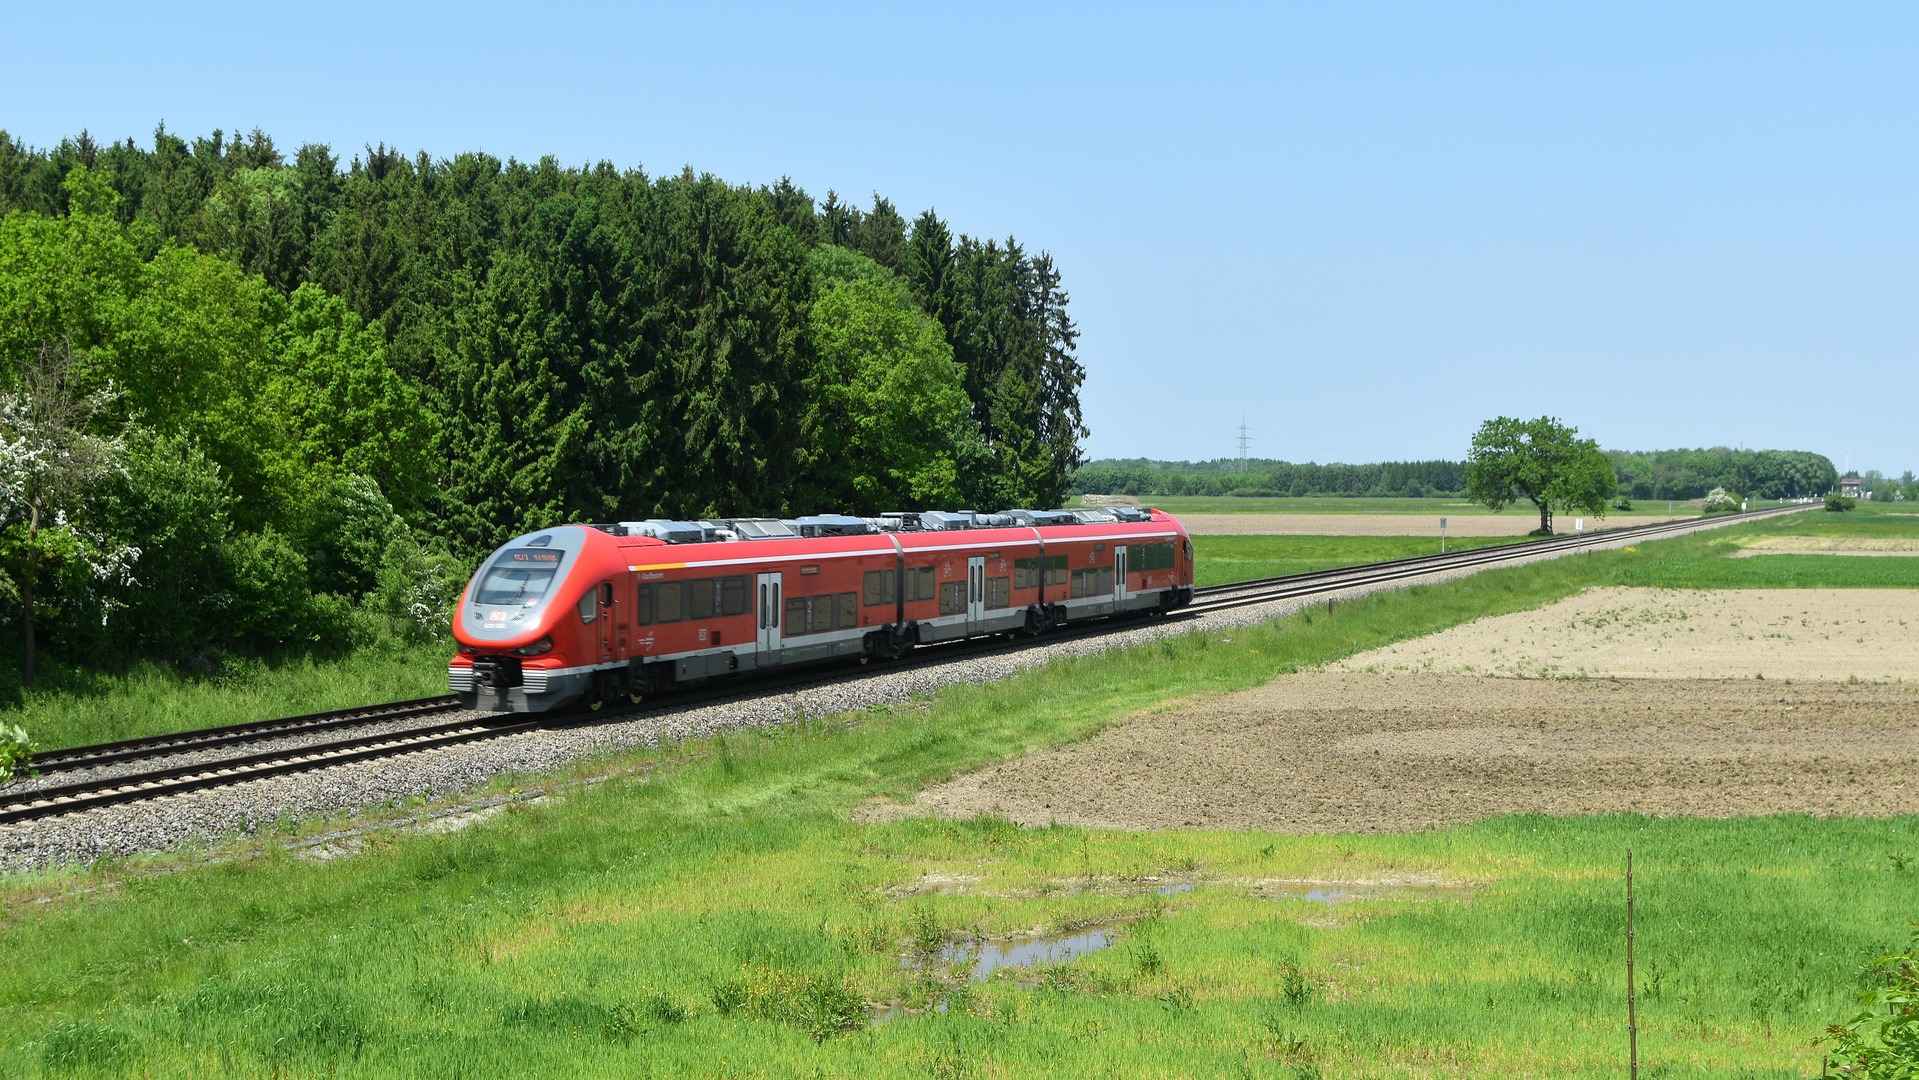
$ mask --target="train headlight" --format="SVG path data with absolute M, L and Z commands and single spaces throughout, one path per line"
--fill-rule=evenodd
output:
M 543 637 L 534 643 L 508 650 L 512 655 L 526 657 L 541 655 L 551 651 L 555 645 L 549 635 Z

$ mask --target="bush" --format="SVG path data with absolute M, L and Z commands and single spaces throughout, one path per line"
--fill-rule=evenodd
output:
M 1906 1080 L 1919 1075 L 1919 933 L 1905 952 L 1884 956 L 1868 967 L 1866 973 L 1874 985 L 1859 999 L 1864 1010 L 1848 1023 L 1830 1025 L 1825 1039 L 1834 1044 L 1843 1074 L 1862 1080 Z
M 1829 512 L 1843 512 L 1852 510 L 1856 508 L 1856 502 L 1853 498 L 1835 494 L 1827 496 L 1825 500 L 1825 509 Z
M 1707 514 L 1739 511 L 1741 502 L 1740 497 L 1727 491 L 1723 488 L 1715 487 L 1706 495 L 1704 502 L 1704 510 Z
M 31 769 L 32 745 L 26 729 L 15 725 L 0 724 L 0 784 L 11 780 L 17 770 L 25 769 L 29 775 L 38 775 Z
M 1632 511 L 1633 505 L 1629 497 L 1622 494 L 1613 502 L 1613 508 L 1622 511 Z

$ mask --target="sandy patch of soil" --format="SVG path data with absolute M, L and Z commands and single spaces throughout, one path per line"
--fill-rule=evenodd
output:
M 1182 514 L 1177 517 L 1191 535 L 1329 535 L 1352 536 L 1427 536 L 1439 539 L 1439 514 L 1255 514 Z M 1448 515 L 1448 537 L 1494 537 L 1523 536 L 1538 527 L 1538 516 L 1518 513 Z M 1637 516 L 1604 520 L 1586 517 L 1587 532 L 1607 525 L 1638 525 L 1675 519 L 1661 516 Z M 1573 533 L 1575 521 L 1572 517 L 1555 518 L 1555 529 L 1561 533 Z
M 1919 813 L 1919 707 L 1909 685 L 1824 682 L 1510 679 L 1412 674 L 1303 673 L 1248 691 L 1135 718 L 1086 742 L 1028 755 L 927 789 L 910 806 L 870 805 L 860 816 L 872 820 L 916 814 L 962 817 L 992 812 L 1032 826 L 1056 821 L 1093 827 L 1259 829 L 1293 833 L 1414 830 L 1513 812 L 1572 814 L 1619 812 L 1719 817 L 1787 812 L 1872 816 Z
M 1736 558 L 1751 557 L 1763 554 L 1788 553 L 1877 556 L 1919 556 L 1919 539 L 1880 537 L 1867 538 L 1849 537 L 1770 536 L 1751 539 L 1743 543 L 1742 549 L 1730 556 Z
M 1535 611 L 1485 618 L 1429 636 L 1361 653 L 1330 666 L 1330 670 L 1496 675 L 1525 677 L 1584 676 L 1636 678 L 1750 678 L 1810 680 L 1919 680 L 1919 590 L 1890 589 L 1784 590 L 1678 590 L 1616 587 L 1592 589 Z

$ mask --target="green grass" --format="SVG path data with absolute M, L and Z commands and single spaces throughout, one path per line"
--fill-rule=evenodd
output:
M 1407 537 L 1295 536 L 1194 536 L 1196 583 L 1200 587 L 1418 556 L 1439 554 L 1439 538 Z M 1447 540 L 1448 552 L 1522 542 L 1525 537 L 1453 538 Z
M 1216 496 L 1212 497 L 1139 496 L 1140 503 L 1176 514 L 1236 514 L 1259 513 L 1312 514 L 1412 514 L 1442 516 L 1465 516 L 1492 514 L 1485 506 L 1460 499 L 1427 498 L 1257 497 Z M 1667 503 L 1662 500 L 1655 505 L 1650 502 L 1636 504 L 1632 511 L 1609 510 L 1605 520 L 1653 515 L 1667 516 Z M 1530 503 L 1522 503 L 1500 512 L 1507 515 L 1537 517 Z M 1673 512 L 1679 515 L 1698 514 L 1700 505 L 1696 501 L 1678 501 Z M 1563 516 L 1591 516 L 1570 513 Z
M 1687 588 L 1919 588 L 1919 557 L 1888 557 L 1782 553 L 1728 558 L 1755 539 L 1772 536 L 1919 538 L 1919 516 L 1905 516 L 1895 509 L 1903 504 L 1867 504 L 1887 508 L 1835 515 L 1818 509 L 1737 525 L 1647 546 L 1609 575 L 1606 584 Z
M 1619 570 L 1608 584 L 1713 589 L 1795 588 L 1919 588 L 1919 557 L 1883 557 L 1806 554 L 1779 554 L 1736 559 L 1724 557 L 1686 557 L 1657 560 Z
M 1757 523 L 1752 527 L 1758 535 L 1801 535 L 1827 537 L 1910 538 L 1919 537 L 1919 507 L 1908 503 L 1862 503 L 1856 511 L 1835 513 L 1817 509 L 1804 513 L 1785 515 Z
M 266 719 L 447 693 L 445 667 L 450 647 L 423 645 L 363 649 L 343 658 L 288 657 L 272 661 L 229 659 L 205 674 L 145 663 L 124 676 L 58 665 L 45 665 L 34 688 L 20 690 L 11 707 L 0 710 L 0 720 L 26 727 L 38 748 L 48 749 Z
M 1026 749 L 1083 738 L 1130 712 L 1257 684 L 1301 666 L 1566 595 L 1654 553 L 1650 545 L 1384 594 L 1266 626 L 1064 662 L 1007 682 L 949 690 L 924 706 L 671 748 L 577 769 L 614 776 L 444 837 L 378 836 L 354 858 L 313 866 L 269 846 L 256 857 L 201 867 L 179 856 L 8 881 L 0 1007 L 9 1037 L 0 1075 L 291 1076 L 1616 1076 L 1622 1074 L 1622 852 L 1639 854 L 1642 1055 L 1649 1076 L 1813 1076 L 1819 1063 L 1806 1041 L 1848 1005 L 1857 964 L 1901 936 L 1919 890 L 1919 820 L 1504 818 L 1413 835 L 1297 837 L 1200 831 L 1125 833 L 998 822 L 857 824 L 847 814 L 878 796 L 906 798 L 925 783 Z M 904 942 L 1111 922 L 1119 946 L 1049 970 L 1038 988 L 1002 980 L 976 987 L 900 965 Z M 1479 886 L 1467 899 L 1375 899 L 1340 908 L 1254 895 L 1247 883 L 1264 879 L 1361 879 L 1403 874 Z M 863 998 L 931 1010 L 863 1028 Z M 1146 878 L 1198 880 L 1195 891 L 1159 897 Z

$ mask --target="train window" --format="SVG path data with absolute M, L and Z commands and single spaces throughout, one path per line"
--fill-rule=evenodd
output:
M 1045 579 L 1044 584 L 1048 586 L 1057 586 L 1066 585 L 1068 581 L 1068 557 L 1064 555 L 1055 555 L 1045 557 Z
M 583 595 L 578 605 L 578 611 L 583 623 L 591 623 L 597 618 L 598 612 L 599 588 L 593 588 Z
M 741 576 L 720 579 L 720 616 L 738 616 L 747 612 L 748 578 Z
M 655 603 L 655 618 L 658 623 L 669 623 L 681 621 L 686 618 L 685 581 L 658 583 L 652 587 L 656 590 Z
M 936 587 L 935 568 L 931 566 L 906 568 L 905 600 L 909 602 L 931 600 L 937 596 Z
M 986 580 L 986 594 L 985 607 L 989 609 L 1009 607 L 1011 603 L 1012 577 L 991 577 Z
M 503 563 L 487 571 L 486 577 L 474 595 L 475 604 L 522 604 L 530 608 L 545 596 L 558 570 L 558 563 L 542 566 Z
M 946 615 L 964 612 L 967 606 L 966 594 L 967 582 L 961 581 L 939 583 L 939 614 Z
M 1037 558 L 1026 558 L 1014 560 L 1014 579 L 1013 588 L 1022 590 L 1037 587 L 1039 583 L 1041 560 Z
M 865 571 L 862 583 L 862 598 L 864 606 L 890 605 L 895 603 L 897 598 L 896 585 L 897 572 L 893 569 Z M 913 575 L 909 570 L 909 583 Z
M 1113 568 L 1109 566 L 1076 569 L 1071 572 L 1070 596 L 1074 598 L 1107 595 L 1113 592 Z
M 654 621 L 654 587 L 649 584 L 640 584 L 636 590 L 635 621 L 638 625 L 651 625 Z
M 1129 572 L 1147 572 L 1164 569 L 1171 569 L 1175 564 L 1173 544 L 1169 543 L 1156 544 L 1134 545 L 1129 548 L 1128 565 Z
M 788 597 L 785 604 L 786 636 L 798 636 L 854 627 L 858 625 L 859 594 L 854 591 L 803 597 Z
M 688 617 L 695 619 L 705 618 L 717 614 L 717 598 L 716 579 L 707 578 L 688 581 L 689 600 L 687 610 Z

